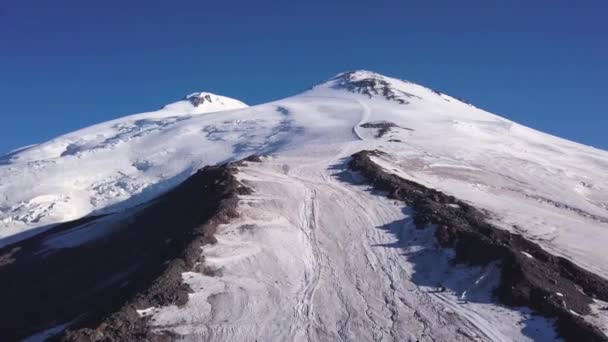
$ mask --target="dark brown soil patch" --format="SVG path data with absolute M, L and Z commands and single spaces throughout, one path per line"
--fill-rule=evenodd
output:
M 3 341 L 16 341 L 61 324 L 71 322 L 67 331 L 54 338 L 71 341 L 129 341 L 142 340 L 157 341 L 174 339 L 171 334 L 154 334 L 147 327 L 147 319 L 140 317 L 135 310 L 172 304 L 182 305 L 186 303 L 190 289 L 182 283 L 182 272 L 199 270 L 202 245 L 216 242 L 213 235 L 218 224 L 236 216 L 237 195 L 250 192 L 248 188 L 241 186 L 234 177 L 236 170 L 234 165 L 206 166 L 174 189 L 145 205 L 127 212 L 101 218 L 93 217 L 62 224 L 43 233 L 0 249 L 0 335 Z M 49 241 L 60 233 L 69 238 L 90 228 L 101 229 L 106 233 L 93 240 L 67 248 L 49 249 Z
M 534 243 L 519 235 L 508 232 L 490 224 L 485 213 L 454 197 L 386 172 L 371 160 L 369 156 L 379 156 L 383 152 L 375 151 L 362 151 L 352 156 L 349 167 L 353 170 L 360 172 L 378 190 L 387 191 L 390 198 L 401 200 L 413 208 L 415 225 L 421 229 L 433 224 L 437 226 L 436 237 L 441 246 L 455 248 L 456 254 L 454 262 L 475 265 L 484 265 L 494 261 L 499 261 L 501 265 L 501 282 L 495 293 L 498 299 L 504 304 L 516 306 L 527 306 L 547 316 L 556 318 L 556 327 L 559 334 L 567 341 L 608 341 L 607 337 L 596 327 L 583 320 L 579 315 L 585 315 L 590 313 L 589 305 L 593 298 L 608 301 L 608 281 L 579 267 L 567 259 L 550 254 Z

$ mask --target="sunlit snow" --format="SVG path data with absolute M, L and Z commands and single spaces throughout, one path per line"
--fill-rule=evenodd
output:
M 396 95 L 392 100 L 383 96 L 383 88 L 349 89 L 339 77 L 296 96 L 250 108 L 238 101 L 214 95 L 195 106 L 189 97 L 155 112 L 133 115 L 80 130 L 0 157 L 0 236 L 3 244 L 23 238 L 33 229 L 94 214 L 118 211 L 144 202 L 171 188 L 205 165 L 237 160 L 252 154 L 269 155 L 262 164 L 244 167 L 238 177 L 254 189 L 254 194 L 242 197 L 241 218 L 219 228 L 218 243 L 203 250 L 206 264 L 221 273 L 221 277 L 185 272 L 184 279 L 194 290 L 186 307 L 141 308 L 140 314 L 152 317 L 151 324 L 159 330 L 169 329 L 190 339 L 213 338 L 220 340 L 432 340 L 524 340 L 556 338 L 549 319 L 538 317 L 525 308 L 506 308 L 492 303 L 489 296 L 498 276 L 494 269 L 455 269 L 447 266 L 448 253 L 433 246 L 431 233 L 412 230 L 407 210 L 363 186 L 341 181 L 340 177 L 358 177 L 343 173 L 346 158 L 358 151 L 380 149 L 388 154 L 373 160 L 386 170 L 470 202 L 488 211 L 496 225 L 520 234 L 598 274 L 608 278 L 608 152 L 557 138 L 525 127 L 428 88 L 365 71 L 350 74 L 351 81 L 379 78 Z M 376 128 L 363 128 L 361 123 L 382 121 L 396 124 L 380 138 Z M 409 234 L 412 244 L 395 246 L 395 234 Z M 451 291 L 441 291 L 440 281 L 452 282 Z M 606 325 L 607 320 L 597 308 L 596 321 Z M 202 99 L 207 93 L 191 94 Z

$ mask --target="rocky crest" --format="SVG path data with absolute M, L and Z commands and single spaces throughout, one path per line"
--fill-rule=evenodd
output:
M 608 300 L 608 281 L 579 267 L 567 259 L 549 253 L 536 244 L 519 235 L 511 233 L 496 227 L 488 222 L 486 213 L 456 198 L 414 182 L 389 173 L 372 161 L 371 157 L 378 157 L 385 153 L 378 151 L 362 151 L 352 156 L 349 166 L 351 170 L 360 172 L 375 189 L 388 192 L 388 197 L 402 201 L 414 210 L 413 220 L 417 228 L 424 229 L 431 225 L 436 227 L 435 236 L 440 246 L 454 249 L 455 253 L 454 263 L 472 265 L 486 265 L 492 262 L 501 263 L 501 283 L 495 291 L 495 296 L 504 304 L 515 306 L 527 306 L 544 315 L 556 318 L 556 327 L 559 334 L 567 341 L 608 341 L 607 337 L 597 328 L 584 320 L 582 316 L 590 314 L 589 304 L 595 299 Z
M 210 94 L 206 93 L 194 93 L 185 97 L 186 100 L 190 101 L 194 107 L 197 107 L 202 104 L 206 102 L 211 103 L 213 102 Z
M 375 96 L 382 96 L 386 99 L 402 104 L 408 104 L 410 99 L 415 98 L 420 99 L 420 97 L 397 89 L 381 75 L 369 72 L 357 71 L 350 71 L 338 75 L 331 81 L 336 81 L 332 87 L 335 89 L 345 89 L 351 92 L 366 95 L 371 98 Z
M 20 340 L 61 324 L 67 324 L 58 331 L 46 333 L 45 339 L 72 341 L 130 341 L 139 340 L 162 341 L 175 339 L 171 334 L 152 332 L 147 325 L 147 317 L 142 316 L 137 310 L 174 304 L 180 306 L 186 303 L 191 289 L 182 282 L 182 272 L 204 272 L 204 262 L 201 258 L 201 247 L 215 243 L 214 233 L 217 226 L 237 216 L 238 195 L 250 192 L 234 178 L 239 162 L 217 166 L 206 166 L 169 192 L 150 202 L 123 214 L 89 217 L 61 224 L 45 232 L 0 249 L 0 278 L 5 280 L 0 296 L 3 309 L 0 313 L 0 327 L 5 341 Z M 51 248 L 52 241 L 59 239 L 74 239 L 90 233 L 91 229 L 106 232 L 102 236 L 90 239 L 70 248 Z M 246 161 L 256 160 L 253 156 Z

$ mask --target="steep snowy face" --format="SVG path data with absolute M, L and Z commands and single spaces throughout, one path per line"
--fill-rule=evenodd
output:
M 389 171 L 466 200 L 491 212 L 497 224 L 505 229 L 523 234 L 553 252 L 575 260 L 589 269 L 608 277 L 608 257 L 602 246 L 608 239 L 608 153 L 537 131 L 474 107 L 455 98 L 416 84 L 387 77 L 364 71 L 357 71 L 341 75 L 308 91 L 307 96 L 347 97 L 349 93 L 364 108 L 361 123 L 353 129 L 365 143 L 366 148 L 373 147 L 388 153 L 377 161 Z M 411 94 L 406 99 L 408 103 L 400 103 L 383 94 Z

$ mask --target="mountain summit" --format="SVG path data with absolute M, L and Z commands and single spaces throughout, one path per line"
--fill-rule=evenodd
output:
M 195 92 L 184 97 L 183 101 L 180 101 L 166 105 L 162 108 L 175 111 L 184 111 L 188 113 L 195 113 L 199 114 L 209 112 L 214 112 L 248 107 L 246 104 L 238 100 L 222 96 L 207 92 Z M 188 103 L 195 108 L 193 109 L 188 106 Z
M 354 72 L 348 72 L 337 75 L 333 80 L 333 84 L 330 85 L 336 89 L 345 89 L 351 92 L 362 94 L 369 96 L 370 98 L 374 96 L 381 96 L 388 100 L 396 101 L 401 104 L 409 104 L 408 98 L 418 97 L 417 96 L 398 89 L 398 83 L 394 81 L 388 80 L 384 77 L 376 73 L 365 71 L 356 71 Z
M 608 340 L 608 252 L 608 152 L 599 150 L 536 131 L 421 85 L 362 70 L 340 74 L 296 96 L 250 107 L 240 101 L 204 92 L 192 94 L 157 111 L 132 115 L 86 128 L 16 151 L 0 159 L 0 279 L 7 279 L 0 294 L 0 336 L 5 340 L 58 338 L 71 341 L 94 340 L 342 341 L 447 341 Z

